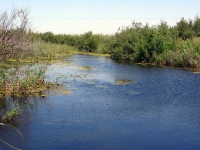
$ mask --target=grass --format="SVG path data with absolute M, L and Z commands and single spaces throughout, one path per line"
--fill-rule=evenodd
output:
M 46 69 L 45 65 L 41 65 L 37 62 L 44 63 L 44 64 L 48 62 L 48 63 L 57 61 L 67 57 L 73 54 L 80 53 L 76 48 L 66 45 L 57 44 L 53 44 L 42 42 L 35 42 L 34 45 L 34 49 L 32 53 L 23 53 L 18 57 L 13 57 L 9 59 L 3 64 L 1 64 L 0 69 L 0 97 L 5 97 L 9 95 L 12 96 L 16 96 L 18 97 L 25 96 L 25 97 L 37 94 L 42 94 L 43 91 L 52 86 L 52 83 L 46 82 L 45 79 L 45 75 Z
M 44 43 L 46 42 L 39 41 L 34 43 L 34 49 L 33 53 L 24 53 L 19 57 L 15 58 L 11 58 L 6 62 L 16 62 L 27 63 L 44 62 L 49 62 L 59 60 L 70 56 L 74 54 L 80 54 L 96 56 L 110 56 L 110 54 L 103 54 L 96 52 L 92 53 L 90 52 L 78 51 L 78 49 L 74 47 L 64 44 Z
M 19 62 L 24 63 L 44 62 L 61 59 L 62 58 L 68 56 L 73 52 L 79 51 L 75 48 L 67 45 L 56 44 L 52 44 L 43 42 L 38 41 L 40 42 L 36 42 L 32 45 L 34 45 L 33 50 L 31 53 L 23 53 L 20 55 L 21 56 L 16 58 L 14 57 L 9 59 L 8 62 L 16 62 L 16 60 L 19 64 Z
M 98 56 L 110 56 L 110 54 L 99 54 L 99 50 L 95 53 L 84 52 L 80 52 L 77 48 L 63 44 L 57 44 L 47 43 L 40 41 L 34 43 L 33 53 L 24 53 L 19 57 L 15 58 L 15 57 L 11 58 L 4 64 L 0 68 L 0 97 L 4 97 L 9 95 L 14 96 L 28 96 L 37 94 L 41 94 L 46 89 L 51 87 L 53 85 L 50 83 L 45 81 L 45 73 L 46 69 L 45 66 L 40 66 L 39 63 L 51 63 L 56 61 L 60 61 L 61 59 L 65 59 L 71 55 L 76 54 L 80 54 Z M 151 63 L 159 65 L 174 67 L 187 68 L 200 68 L 200 38 L 195 38 L 192 40 L 187 40 L 185 41 L 181 40 L 177 40 L 175 44 L 175 49 L 164 53 L 158 54 L 154 54 Z M 31 63 L 31 64 L 35 63 L 33 67 L 21 67 L 20 64 L 24 64 L 26 63 Z M 84 68 L 83 69 L 89 70 L 92 68 Z
M 45 66 L 39 66 L 35 65 L 37 66 L 28 66 L 22 67 L 21 65 L 21 69 L 19 66 L 15 68 L 3 69 L 1 70 L 0 83 L 0 97 L 5 97 L 9 95 L 11 96 L 15 96 L 19 97 L 24 96 L 28 96 L 40 93 L 46 88 L 46 82 L 44 81 L 46 68 Z
M 45 65 L 41 66 L 38 62 L 43 63 L 51 63 L 56 61 L 60 61 L 61 59 L 65 59 L 71 55 L 76 54 L 80 54 L 98 56 L 111 56 L 108 54 L 102 54 L 85 52 L 81 52 L 79 51 L 75 48 L 67 45 L 61 44 L 54 44 L 42 42 L 35 42 L 34 45 L 34 53 L 24 53 L 18 57 L 13 57 L 11 58 L 5 63 L 0 67 L 0 97 L 5 97 L 9 95 L 11 96 L 15 96 L 19 97 L 24 96 L 29 96 L 37 94 L 41 94 L 46 88 L 50 88 L 51 87 L 51 83 L 45 81 L 45 73 L 46 69 Z M 29 67 L 31 66 L 30 63 L 34 67 Z M 86 69 L 91 69 L 89 68 L 83 68 Z

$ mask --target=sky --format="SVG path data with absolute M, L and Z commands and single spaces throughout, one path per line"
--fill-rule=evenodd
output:
M 95 34 L 115 34 L 118 30 L 119 27 L 130 26 L 133 21 L 140 22 L 144 25 L 147 23 L 150 25 L 155 25 L 159 24 L 162 20 L 167 22 L 170 26 L 176 25 L 176 22 L 180 21 L 180 19 L 184 17 L 186 20 L 190 19 L 194 20 L 195 16 L 197 16 L 200 12 L 200 0 L 31 0 L 0 0 L 0 14 L 4 11 L 10 11 L 13 6 L 20 8 L 28 8 L 30 11 L 29 17 L 34 32 L 40 32 L 42 33 L 50 31 L 56 34 L 83 34 L 88 31 L 91 31 Z

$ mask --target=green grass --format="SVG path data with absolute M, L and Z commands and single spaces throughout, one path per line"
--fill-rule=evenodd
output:
M 70 55 L 77 54 L 95 55 L 98 56 L 111 56 L 108 54 L 104 54 L 97 52 L 99 51 L 95 52 L 91 53 L 92 52 L 77 51 L 79 50 L 75 47 L 70 46 L 65 44 L 59 44 L 40 42 L 42 41 L 35 43 L 36 52 L 36 56 L 32 57 L 34 56 L 29 57 L 34 61 L 52 61 L 59 60 L 63 58 L 69 57 Z M 24 56 L 24 59 L 22 56 L 22 60 L 26 60 Z
M 39 41 L 34 43 L 34 49 L 32 53 L 24 53 L 19 57 L 21 58 L 13 58 L 8 60 L 11 61 L 27 62 L 31 63 L 33 62 L 37 62 L 46 61 L 44 62 L 50 61 L 57 60 L 70 55 L 72 53 L 77 52 L 79 51 L 75 48 L 67 45 L 61 44 L 55 44 L 47 43 Z

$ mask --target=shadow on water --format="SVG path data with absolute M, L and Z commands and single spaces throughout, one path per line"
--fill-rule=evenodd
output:
M 102 57 L 79 55 L 74 55 L 64 62 L 56 63 L 48 66 L 47 79 L 52 81 L 56 80 L 64 88 L 70 91 L 66 94 L 60 94 L 60 90 L 50 91 L 46 97 L 30 97 L 27 101 L 23 99 L 19 100 L 20 105 L 22 112 L 17 123 L 17 127 L 23 134 L 25 140 L 23 143 L 19 136 L 11 129 L 1 129 L 1 136 L 15 146 L 24 149 L 122 149 L 200 149 L 200 75 L 187 71 L 151 66 L 142 66 L 134 64 L 122 62 L 116 62 L 106 57 Z M 1 108 L 8 108 L 12 105 L 13 101 L 7 98 Z M 131 82 L 131 84 L 116 84 L 116 81 L 122 81 Z M 0 145 L 4 150 L 9 148 L 1 143 Z

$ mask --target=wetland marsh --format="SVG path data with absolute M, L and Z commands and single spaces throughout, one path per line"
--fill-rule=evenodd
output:
M 35 96 L 29 97 L 25 102 L 24 98 L 19 98 L 18 100 L 21 113 L 16 121 L 16 127 L 24 135 L 24 141 L 22 141 L 19 135 L 12 129 L 1 127 L 1 135 L 5 141 L 10 141 L 11 144 L 21 149 L 93 149 L 165 149 L 200 149 L 200 91 L 200 74 L 189 71 L 160 67 L 139 65 L 129 62 L 117 61 L 113 60 L 108 57 L 102 57 L 82 55 L 73 55 L 60 62 L 53 63 L 47 65 L 46 80 L 55 82 L 59 85 L 55 89 L 46 91 L 42 96 Z M 13 104 L 14 100 L 8 96 L 5 100 L 5 109 L 10 108 Z M 4 143 L 0 143 L 1 149 L 10 149 Z

